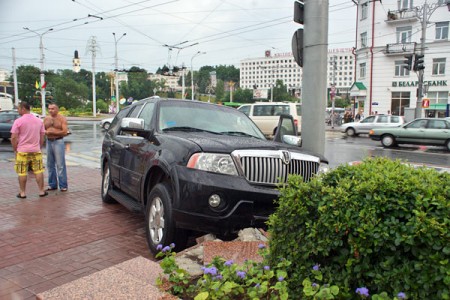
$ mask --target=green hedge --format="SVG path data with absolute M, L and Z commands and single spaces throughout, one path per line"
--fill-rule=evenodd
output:
M 352 298 L 357 287 L 367 287 L 371 294 L 385 292 L 393 296 L 400 292 L 405 292 L 409 299 L 449 299 L 450 273 L 450 173 L 439 173 L 433 169 L 423 168 L 416 169 L 399 161 L 394 161 L 384 158 L 373 158 L 355 166 L 341 166 L 304 184 L 298 176 L 291 176 L 287 186 L 281 189 L 278 211 L 270 217 L 269 223 L 271 258 L 274 261 L 284 258 L 292 262 L 288 270 L 290 295 L 302 295 L 302 280 L 311 277 L 313 265 L 319 266 L 323 276 L 322 282 L 339 286 L 341 298 Z

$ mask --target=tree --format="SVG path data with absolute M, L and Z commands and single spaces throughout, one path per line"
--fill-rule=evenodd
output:
M 237 88 L 233 93 L 233 100 L 234 102 L 247 103 L 252 103 L 254 102 L 253 97 L 253 91 L 249 89 L 245 89 Z
M 148 79 L 148 75 L 146 70 L 138 67 L 133 67 L 128 70 L 128 83 L 121 83 L 120 88 L 121 92 L 119 93 L 126 98 L 132 97 L 134 99 L 141 99 L 146 98 L 153 95 L 153 90 L 156 84 Z
M 218 80 L 228 81 L 239 82 L 240 78 L 240 73 L 239 69 L 232 65 L 230 66 L 229 66 L 220 65 L 215 67 L 217 79 Z
M 195 82 L 197 86 L 198 84 L 198 91 L 196 92 L 202 93 L 206 93 L 207 88 L 211 81 L 210 78 L 210 72 L 215 71 L 214 67 L 210 66 L 202 66 L 197 73 L 197 76 L 194 76 L 194 84 Z
M 36 82 L 40 83 L 40 69 L 36 67 L 29 65 L 24 66 L 19 66 L 17 69 L 18 93 L 19 99 L 26 101 L 32 106 L 37 107 L 41 107 L 41 100 L 40 94 L 35 93 L 37 90 L 35 86 Z M 12 82 L 12 78 L 8 79 Z
M 224 81 L 222 80 L 217 80 L 216 88 L 215 89 L 216 101 L 223 101 L 224 99 L 225 94 Z
M 89 106 L 89 102 L 92 102 L 89 96 L 91 92 L 89 87 L 83 83 L 78 82 L 71 78 L 65 78 L 61 76 L 55 76 L 52 80 L 50 88 L 52 91 L 53 100 L 61 107 L 65 107 L 66 109 L 70 109 Z
M 283 84 L 283 81 L 279 79 L 275 81 L 277 82 L 273 88 L 273 101 L 287 101 L 294 102 L 298 100 L 295 97 L 291 96 L 287 90 L 287 86 Z

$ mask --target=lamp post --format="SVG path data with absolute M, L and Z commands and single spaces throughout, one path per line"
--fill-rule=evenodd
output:
M 194 100 L 194 89 L 193 72 L 193 59 L 197 56 L 202 54 L 206 54 L 206 52 L 203 52 L 199 51 L 193 55 L 191 59 L 191 93 L 192 95 L 191 100 Z
M 120 109 L 119 98 L 119 89 L 118 70 L 118 62 L 117 45 L 121 38 L 122 39 L 126 34 L 127 33 L 123 33 L 118 39 L 116 39 L 116 35 L 113 31 L 112 35 L 113 33 L 115 44 L 115 83 L 116 91 L 115 89 L 116 103 L 116 113 L 118 113 Z
M 39 33 L 26 27 L 22 28 L 24 29 L 33 33 L 34 33 L 39 36 L 40 40 L 40 46 L 39 44 L 40 50 L 40 62 L 41 66 L 40 71 L 40 85 L 41 89 L 40 93 L 41 93 L 42 114 L 44 116 L 46 115 L 46 111 L 45 96 L 46 95 L 45 86 L 44 61 L 45 57 L 44 56 L 43 35 L 53 30 L 53 28 L 51 28 L 42 33 Z

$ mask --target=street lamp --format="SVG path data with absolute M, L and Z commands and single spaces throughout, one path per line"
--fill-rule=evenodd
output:
M 194 99 L 194 89 L 193 72 L 193 59 L 197 56 L 202 54 L 206 54 L 206 52 L 203 52 L 199 51 L 193 55 L 191 59 L 191 95 L 192 93 L 191 97 L 193 101 Z
M 115 44 L 115 81 L 116 93 L 115 91 L 116 97 L 116 113 L 118 113 L 120 109 L 119 98 L 119 89 L 118 70 L 118 62 L 117 45 L 120 40 L 127 34 L 125 33 L 124 33 L 117 39 L 116 40 L 116 35 L 113 31 L 112 35 L 113 33 Z
M 45 89 L 45 85 L 44 64 L 44 52 L 43 39 L 43 35 L 53 30 L 53 28 L 51 28 L 42 33 L 39 33 L 26 27 L 22 28 L 24 29 L 33 33 L 34 33 L 39 36 L 40 40 L 40 62 L 41 66 L 40 71 L 40 80 L 41 84 L 40 85 L 41 89 L 40 94 L 41 92 L 42 115 L 45 116 L 46 114 L 45 94 L 46 95 Z

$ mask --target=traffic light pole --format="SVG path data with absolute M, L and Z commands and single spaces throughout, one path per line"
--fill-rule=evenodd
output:
M 328 30 L 328 18 L 329 0 L 305 0 L 304 41 L 303 54 L 304 56 L 303 73 L 308 75 L 303 77 L 302 86 L 303 87 L 302 96 L 302 148 L 323 155 L 325 151 L 325 117 L 327 93 L 327 75 Z
M 422 117 L 422 107 L 423 91 L 424 73 L 424 69 L 419 69 L 421 70 L 417 70 L 418 80 L 418 87 L 416 104 L 415 113 L 415 118 L 419 118 Z M 427 16 L 428 12 L 427 10 L 428 6 L 426 2 L 423 6 L 423 12 L 421 21 L 421 40 L 420 55 L 424 55 L 425 48 L 426 44 L 426 38 L 427 22 L 428 18 Z

